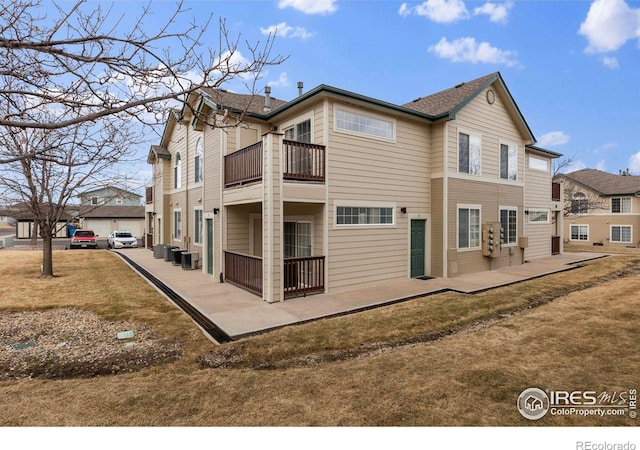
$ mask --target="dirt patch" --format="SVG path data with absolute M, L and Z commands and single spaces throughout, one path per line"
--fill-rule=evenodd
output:
M 107 321 L 92 313 L 72 308 L 63 308 L 41 311 L 5 312 L 0 313 L 0 380 L 12 380 L 26 378 L 43 378 L 50 379 L 88 377 L 137 371 L 145 367 L 174 361 L 180 357 L 182 347 L 177 343 L 155 335 L 151 328 L 143 325 L 121 321 L 115 322 Z M 117 339 L 119 332 L 127 332 L 121 339 Z

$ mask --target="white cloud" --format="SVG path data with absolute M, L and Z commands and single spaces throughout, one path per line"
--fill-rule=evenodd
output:
M 561 173 L 569 173 L 573 172 L 587 168 L 586 164 L 582 161 L 581 160 L 577 160 L 575 161 L 560 170 Z
M 542 146 L 554 146 L 563 145 L 569 142 L 570 138 L 567 134 L 562 131 L 553 131 L 543 134 L 538 141 L 538 144 Z
M 514 2 L 510 1 L 505 3 L 500 4 L 488 2 L 481 6 L 474 9 L 473 12 L 474 15 L 484 14 L 489 16 L 490 21 L 496 23 L 505 24 L 507 21 L 509 10 L 513 7 L 513 3 Z
M 628 163 L 629 168 L 630 172 L 638 174 L 639 172 L 640 174 L 640 151 L 630 156 Z
M 631 8 L 624 0 L 595 0 L 591 5 L 585 20 L 581 25 L 578 33 L 586 37 L 588 41 L 588 45 L 585 50 L 586 53 L 602 53 L 619 50 L 628 40 L 640 38 L 640 8 L 636 9 Z
M 470 37 L 462 38 L 450 42 L 444 37 L 435 45 L 429 47 L 429 51 L 444 59 L 448 59 L 454 62 L 464 62 L 494 64 L 503 64 L 509 67 L 517 66 L 519 64 L 516 58 L 518 54 L 514 51 L 502 50 L 492 46 L 487 42 L 476 42 L 475 38 Z
M 469 13 L 463 1 L 461 0 L 428 0 L 411 8 L 406 2 L 402 4 L 398 12 L 401 16 L 407 16 L 413 14 L 426 17 L 435 22 L 440 23 L 452 23 L 469 18 Z
M 286 87 L 290 85 L 290 83 L 286 72 L 282 72 L 277 80 L 273 81 L 269 81 L 267 84 L 270 86 L 275 87 Z
M 615 69 L 619 68 L 619 63 L 616 57 L 610 56 L 606 56 L 602 58 L 602 62 L 604 66 L 611 69 Z
M 336 0 L 280 0 L 278 5 L 280 9 L 291 7 L 306 14 L 326 14 L 335 12 L 337 9 L 335 5 Z
M 286 24 L 286 22 L 281 22 L 281 23 L 264 28 L 260 28 L 262 35 L 274 35 L 279 37 L 288 38 L 296 38 L 307 39 L 313 36 L 313 33 L 308 32 L 305 28 L 296 26 L 296 27 L 291 26 Z

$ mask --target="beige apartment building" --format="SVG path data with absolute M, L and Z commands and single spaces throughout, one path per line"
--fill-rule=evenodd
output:
M 192 95 L 186 108 L 170 117 L 159 145 L 151 146 L 148 162 L 153 165 L 153 186 L 147 189 L 147 247 L 170 245 L 199 254 L 201 270 L 215 282 L 223 281 L 237 284 L 269 302 L 315 293 L 340 291 L 386 280 L 433 277 L 450 277 L 524 263 L 529 259 L 560 252 L 561 204 L 558 191 L 552 190 L 552 160 L 561 155 L 535 146 L 535 139 L 499 72 L 491 74 L 400 106 L 323 84 L 287 102 L 272 97 L 268 87 L 264 96 L 249 96 L 218 90 L 203 90 Z M 222 127 L 209 127 L 213 119 Z

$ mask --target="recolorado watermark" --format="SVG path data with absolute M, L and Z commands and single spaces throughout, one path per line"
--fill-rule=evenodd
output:
M 581 441 L 576 441 L 576 450 L 636 450 L 636 444 L 628 441 L 623 443 L 603 442 Z
M 547 415 L 565 416 L 570 415 L 603 417 L 608 416 L 627 416 L 635 420 L 637 413 L 637 389 L 631 389 L 624 391 L 613 391 L 577 390 L 573 391 L 559 390 L 542 390 L 538 388 L 527 388 L 518 396 L 517 407 L 521 415 L 530 420 L 537 420 Z M 582 450 L 617 450 L 617 447 L 606 448 L 594 447 L 587 448 L 583 446 Z M 619 449 L 622 450 L 636 450 L 635 449 Z

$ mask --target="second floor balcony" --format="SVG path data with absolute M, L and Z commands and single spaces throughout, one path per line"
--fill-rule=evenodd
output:
M 283 140 L 281 150 L 282 167 L 283 171 L 282 175 L 284 180 L 291 180 L 317 182 L 324 182 L 326 169 L 325 146 L 288 140 Z M 224 167 L 224 173 L 225 187 L 237 186 L 262 180 L 263 175 L 264 159 L 263 143 L 259 142 L 225 156 Z

